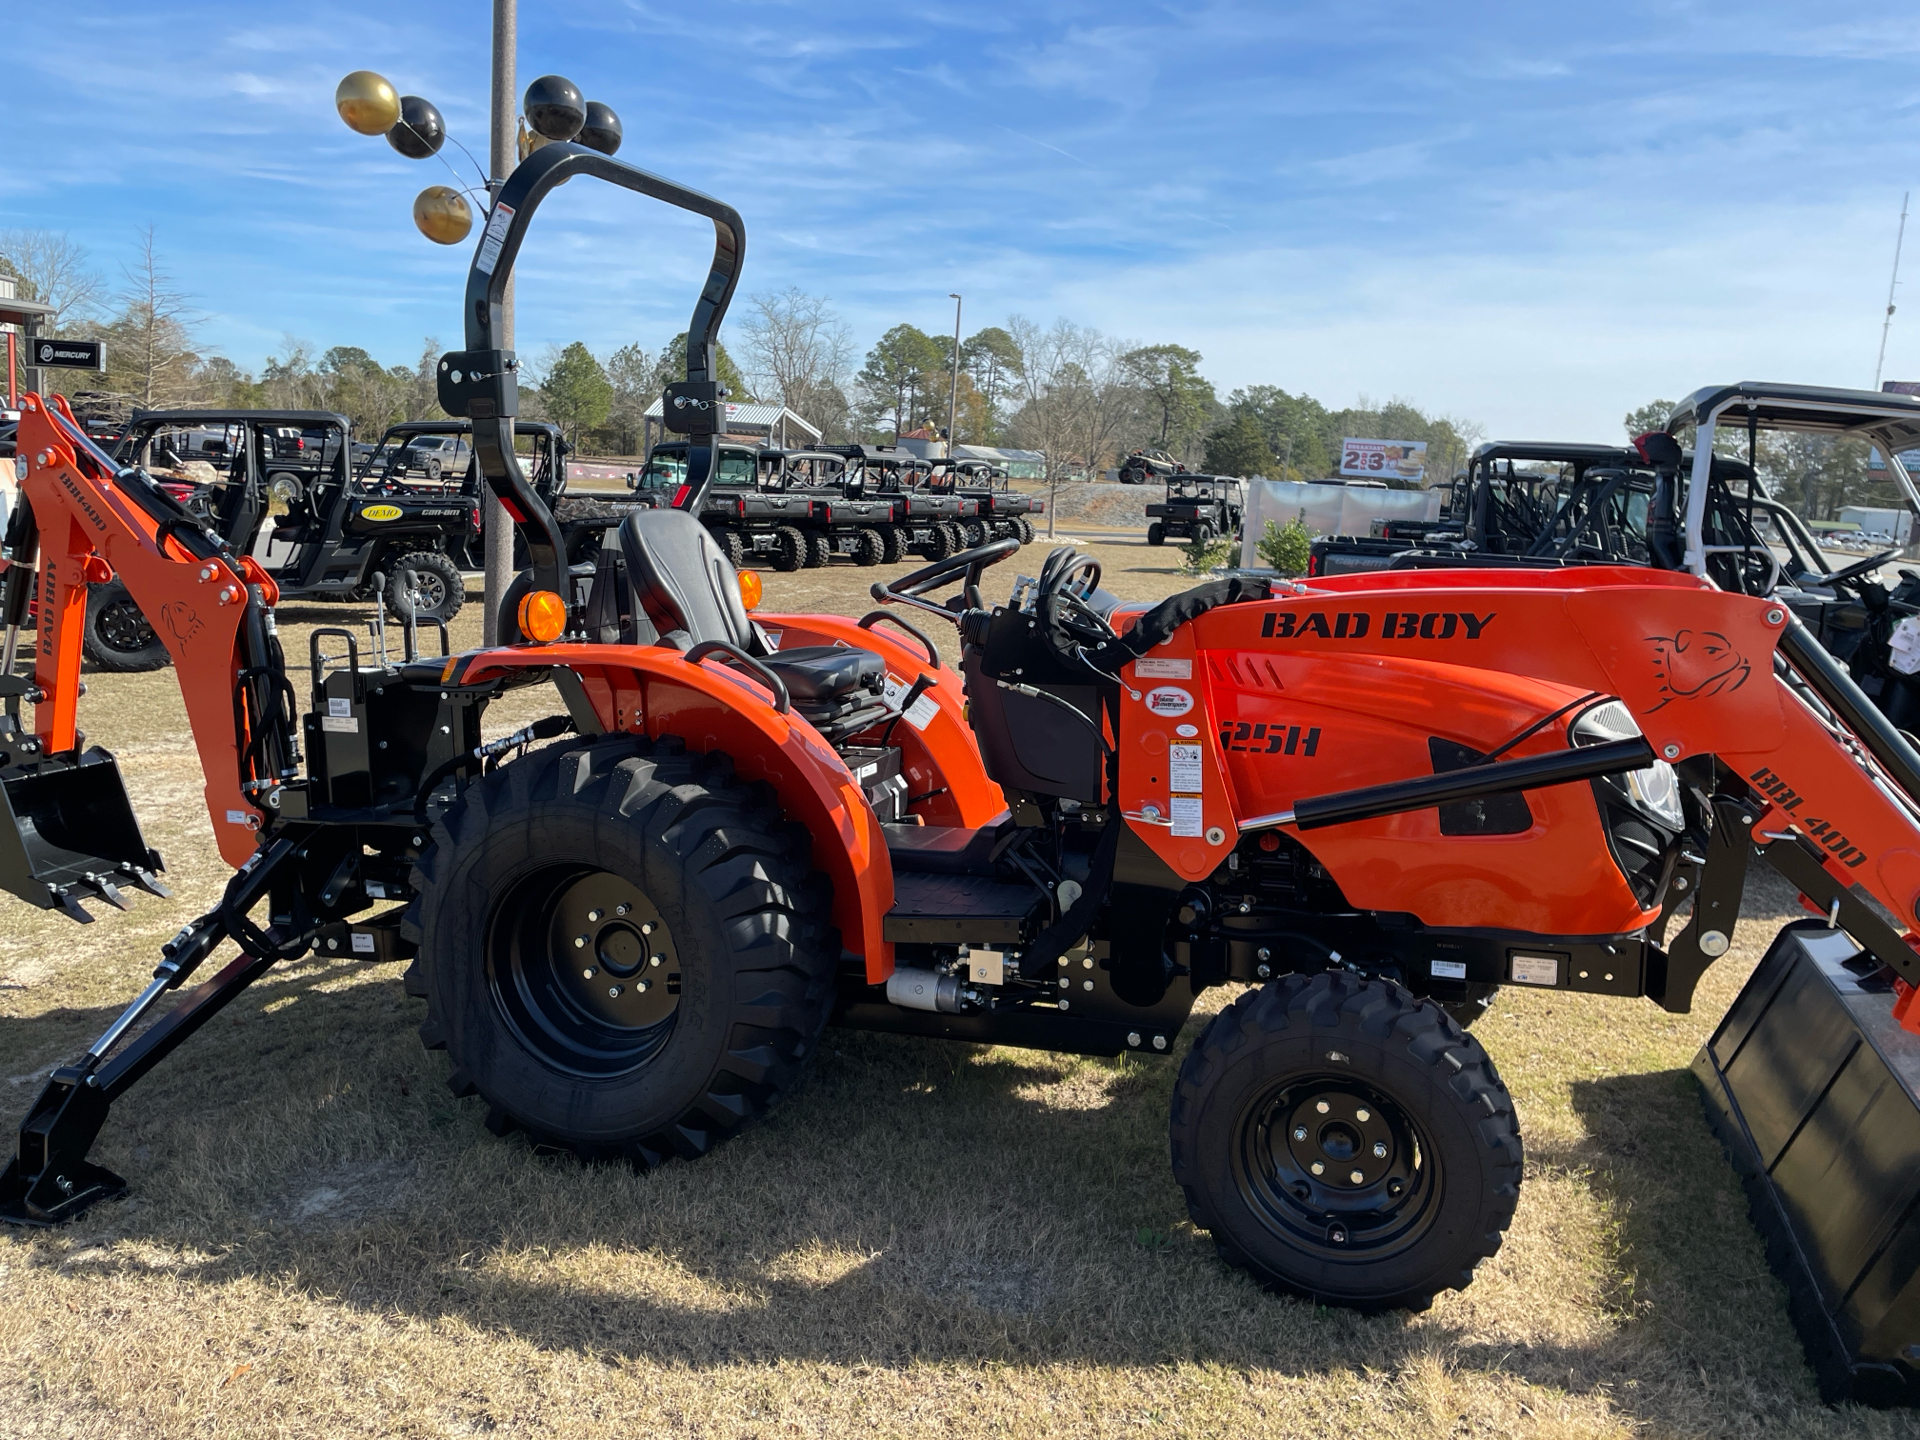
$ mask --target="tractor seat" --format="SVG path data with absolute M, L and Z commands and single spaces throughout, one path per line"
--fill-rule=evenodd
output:
M 794 708 L 818 726 L 831 742 L 856 731 L 884 714 L 885 663 L 875 652 L 842 646 L 814 646 L 774 652 L 763 642 L 740 600 L 734 569 L 703 524 L 686 512 L 673 509 L 635 509 L 618 525 L 618 537 L 635 600 L 657 626 L 663 643 L 683 651 L 710 640 L 733 644 L 762 659 L 785 683 Z

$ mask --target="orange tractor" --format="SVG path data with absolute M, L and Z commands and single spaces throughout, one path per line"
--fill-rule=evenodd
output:
M 136 469 L 116 467 L 55 397 L 23 402 L 24 496 L 7 543 L 0 884 L 27 902 L 73 914 L 159 883 L 112 758 L 76 729 L 86 587 L 118 577 L 157 624 L 181 677 L 222 855 L 238 868 L 219 905 L 168 943 L 152 983 L 79 1061 L 56 1071 L 26 1117 L 0 1192 L 6 1219 L 55 1224 L 126 1187 L 86 1157 L 116 1097 L 275 962 L 308 954 L 400 962 L 455 1089 L 540 1146 L 643 1166 L 702 1155 L 761 1116 L 791 1084 L 832 1025 L 1097 1055 L 1168 1054 L 1202 991 L 1240 987 L 1183 1057 L 1170 1119 L 1173 1172 L 1224 1256 L 1271 1286 L 1355 1308 L 1422 1307 L 1497 1250 L 1517 1204 L 1523 1152 L 1512 1100 L 1468 1024 L 1498 985 L 1648 998 L 1684 1011 L 1702 972 L 1729 947 L 1748 858 L 1763 855 L 1804 891 L 1822 918 L 1788 928 L 1703 1063 L 1732 1150 L 1761 1133 L 1743 1117 L 1743 1063 L 1822 1095 L 1819 1057 L 1768 1017 L 1782 983 L 1879 1006 L 1871 1044 L 1896 1069 L 1920 1056 L 1903 1024 L 1920 961 L 1904 935 L 1920 901 L 1920 758 L 1778 602 L 1720 591 L 1700 576 L 1631 569 L 1379 572 L 1311 583 L 1216 580 L 1146 608 L 1105 594 L 1097 561 L 1064 548 L 991 600 L 986 573 L 1022 549 L 1000 539 L 873 588 L 881 606 L 861 619 L 764 612 L 699 522 L 722 404 L 711 357 L 745 247 L 729 207 L 574 144 L 553 143 L 516 170 L 476 251 L 465 300 L 466 346 L 439 363 L 441 405 L 471 423 L 480 468 L 527 541 L 534 576 L 516 617 L 523 643 L 456 654 L 363 653 L 346 630 L 313 634 L 302 702 L 274 631 L 275 586 Z M 689 477 L 673 508 L 637 511 L 608 532 L 591 567 L 575 566 L 514 455 L 515 358 L 494 344 L 505 283 L 542 196 L 584 174 L 708 217 L 717 251 L 689 327 L 688 379 L 666 387 L 665 416 L 689 441 Z M 1857 1324 L 1824 1299 L 1856 1391 L 1905 1386 L 1907 1290 L 1877 1281 L 1877 1314 Z M 1899 1195 L 1844 1199 L 1845 1183 L 1893 1185 L 1882 1145 L 1849 1181 L 1845 1145 L 1821 1178 L 1827 1205 L 1871 1210 L 1846 1230 L 1857 1272 L 1909 1237 Z M 481 720 L 495 698 L 535 688 L 553 696 L 552 716 L 489 743 Z M 10 663 L 30 600 L 39 606 L 33 679 Z M 240 952 L 141 1028 L 229 940 Z M 957 671 L 922 627 L 957 630 Z

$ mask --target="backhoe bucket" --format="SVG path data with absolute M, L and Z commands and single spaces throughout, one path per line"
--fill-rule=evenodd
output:
M 164 897 L 170 894 L 154 877 L 164 867 L 160 855 L 145 844 L 114 756 L 97 746 L 75 760 L 60 758 L 0 767 L 0 888 L 44 909 L 60 909 L 80 923 L 94 918 L 80 905 L 83 898 L 98 898 L 123 909 L 127 908 L 120 886 L 130 885 Z

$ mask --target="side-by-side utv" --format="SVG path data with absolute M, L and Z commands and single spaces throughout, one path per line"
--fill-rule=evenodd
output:
M 1103 591 L 1099 561 L 1064 547 L 1002 586 L 1017 540 L 991 541 L 879 586 L 865 617 L 767 612 L 700 519 L 721 458 L 714 338 L 737 283 L 746 236 L 729 206 L 575 144 L 550 143 L 513 172 L 467 281 L 465 347 L 439 361 L 441 406 L 472 421 L 478 467 L 527 540 L 534 580 L 516 615 L 522 643 L 449 655 L 362 653 L 345 631 L 316 631 L 300 673 L 275 638 L 276 583 L 137 468 L 114 465 L 55 398 L 24 401 L 20 450 L 29 460 L 1 598 L 1 888 L 76 918 L 160 883 L 112 756 L 78 737 L 80 626 L 89 587 L 118 577 L 141 604 L 165 613 L 221 855 L 237 869 L 220 903 L 165 945 L 151 986 L 31 1103 L 0 1187 L 0 1216 L 58 1224 L 127 1186 L 87 1156 L 116 1099 L 273 964 L 309 954 L 399 964 L 454 1091 L 542 1149 L 643 1167 L 702 1157 L 791 1091 L 829 1024 L 946 1040 L 1176 1059 L 1168 1148 L 1191 1215 L 1227 1260 L 1273 1288 L 1354 1308 L 1423 1307 L 1500 1248 L 1524 1178 L 1520 1121 L 1494 1062 L 1458 1017 L 1500 985 L 1690 1006 L 1698 978 L 1730 947 L 1747 865 L 1768 862 L 1808 897 L 1704 1052 L 1700 1069 L 1730 1147 L 1752 1167 L 1829 1393 L 1898 1400 L 1920 1383 L 1909 1343 L 1920 1314 L 1918 956 L 1903 935 L 1920 906 L 1920 757 L 1781 602 L 1712 584 L 1696 543 L 1685 573 L 1626 567 L 1385 572 L 1302 584 L 1230 578 L 1142 606 Z M 514 450 L 517 357 L 497 345 L 505 288 L 543 197 L 581 176 L 625 186 L 711 220 L 716 254 L 688 328 L 688 377 L 666 387 L 663 412 L 688 445 L 676 503 L 629 514 L 582 578 Z M 505 692 L 550 697 L 548 717 L 488 740 L 486 708 Z M 19 627 L 37 594 L 42 625 L 31 678 L 12 673 Z M 1235 996 L 1182 1044 L 1197 996 L 1223 985 Z M 1704 534 L 1705 485 L 1690 492 L 1683 534 Z M 960 664 L 946 665 L 927 627 L 948 627 Z

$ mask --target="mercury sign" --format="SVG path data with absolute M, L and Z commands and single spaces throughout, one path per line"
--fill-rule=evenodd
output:
M 1339 474 L 1388 481 L 1397 480 L 1417 483 L 1423 478 L 1427 443 L 1347 438 L 1343 440 Z
M 95 341 L 36 339 L 29 343 L 30 364 L 46 367 L 83 369 L 104 372 L 104 343 Z

